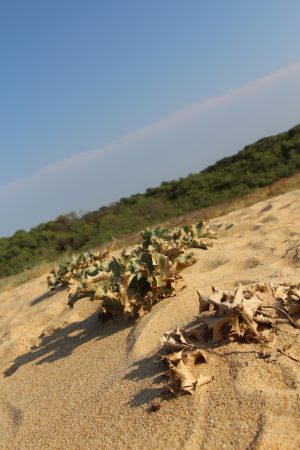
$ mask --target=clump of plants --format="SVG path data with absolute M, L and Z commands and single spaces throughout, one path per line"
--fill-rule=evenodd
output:
M 211 239 L 215 239 L 215 234 L 211 231 L 208 223 L 200 222 L 195 224 L 178 227 L 169 228 L 163 227 L 158 227 L 153 229 L 149 228 L 142 232 L 143 244 L 144 248 L 152 247 L 159 251 L 164 251 L 169 244 L 178 248 L 198 248 L 206 250 L 212 245 Z
M 109 254 L 108 250 L 99 250 L 95 252 L 89 252 L 78 254 L 74 254 L 69 258 L 64 259 L 60 261 L 57 267 L 51 271 L 47 279 L 48 286 L 50 290 L 54 290 L 60 287 L 65 287 L 69 286 L 72 280 L 80 278 L 82 273 L 85 271 L 90 274 L 92 274 L 98 268 L 102 267 L 103 261 L 107 258 Z
M 183 269 L 195 263 L 196 259 L 192 252 L 187 252 L 187 249 L 192 247 L 206 249 L 211 245 L 211 239 L 216 236 L 209 229 L 207 224 L 201 222 L 197 224 L 182 227 L 166 228 L 160 227 L 153 229 L 148 228 L 142 234 L 142 244 L 128 253 L 124 250 L 118 257 L 113 257 L 109 260 L 97 260 L 79 267 L 72 265 L 72 269 L 62 275 L 57 269 L 59 280 L 63 278 L 69 289 L 68 305 L 72 308 L 79 299 L 87 297 L 91 300 L 98 300 L 100 304 L 99 312 L 102 319 L 107 320 L 118 315 L 125 315 L 129 317 L 138 318 L 151 311 L 153 305 L 165 298 L 174 296 L 179 289 L 183 288 L 183 279 L 181 273 Z M 66 270 L 62 264 L 62 271 Z
M 166 332 L 161 341 L 162 347 L 159 354 L 159 359 L 167 363 L 168 369 L 165 373 L 167 380 L 164 389 L 176 396 L 186 393 L 193 394 L 199 386 L 211 382 L 214 378 L 209 374 L 200 372 L 209 370 L 207 364 L 209 351 L 229 341 L 237 340 L 248 343 L 252 342 L 267 348 L 268 352 L 262 352 L 261 357 L 266 359 L 272 356 L 274 361 L 278 353 L 298 362 L 300 360 L 286 352 L 287 348 L 274 348 L 271 342 L 274 337 L 272 333 L 277 331 L 277 325 L 281 317 L 288 320 L 293 327 L 298 328 L 292 316 L 300 312 L 300 284 L 296 285 L 284 284 L 274 285 L 270 283 L 245 286 L 239 285 L 235 291 L 218 290 L 213 288 L 210 296 L 198 292 L 199 308 L 199 313 L 193 326 L 184 330 L 177 329 L 172 332 Z

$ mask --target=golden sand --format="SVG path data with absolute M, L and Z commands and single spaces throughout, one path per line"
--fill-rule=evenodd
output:
M 154 361 L 162 332 L 190 322 L 197 313 L 197 289 L 209 294 L 212 285 L 221 288 L 232 289 L 240 282 L 247 284 L 257 282 L 300 282 L 300 189 L 213 220 L 211 226 L 218 234 L 218 239 L 208 251 L 196 250 L 197 263 L 183 272 L 187 287 L 177 297 L 164 300 L 136 324 L 120 319 L 102 324 L 97 319 L 97 304 L 82 299 L 71 312 L 66 305 L 67 293 L 63 291 L 52 295 L 47 294 L 45 276 L 0 295 L 0 448 L 9 449 L 213 449 L 300 449 L 300 363 L 280 354 L 272 361 L 258 358 L 257 345 L 233 342 L 223 347 L 222 357 L 212 355 L 206 369 L 206 374 L 215 376 L 212 382 L 199 388 L 194 396 L 188 395 L 162 402 L 159 412 L 149 413 L 150 402 L 159 398 L 162 386 L 161 374 L 162 366 Z M 281 326 L 276 338 L 280 344 L 291 343 L 291 354 L 300 359 L 300 331 L 287 324 Z

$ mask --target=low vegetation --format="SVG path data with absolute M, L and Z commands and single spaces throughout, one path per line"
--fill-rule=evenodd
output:
M 79 217 L 74 213 L 60 216 L 56 219 L 36 226 L 29 231 L 19 230 L 12 237 L 0 238 L 0 277 L 2 278 L 28 270 L 40 263 L 54 261 L 64 255 L 84 251 L 101 246 L 130 233 L 136 232 L 148 226 L 163 222 L 198 209 L 212 208 L 216 205 L 229 203 L 243 196 L 249 196 L 258 189 L 270 185 L 277 180 L 293 175 L 300 171 L 300 124 L 286 132 L 262 139 L 254 144 L 248 146 L 233 156 L 223 159 L 199 173 L 190 175 L 175 181 L 163 182 L 158 188 L 150 188 L 143 194 L 137 194 L 111 205 Z
M 48 278 L 48 285 L 51 290 L 56 289 L 61 286 L 67 286 L 69 291 L 68 304 L 72 308 L 79 299 L 86 297 L 100 302 L 99 316 L 104 320 L 120 315 L 137 318 L 151 311 L 152 306 L 164 298 L 174 296 L 177 290 L 183 285 L 181 271 L 196 262 L 194 254 L 185 250 L 192 248 L 199 248 L 205 250 L 212 245 L 212 240 L 215 236 L 209 229 L 208 225 L 202 222 L 194 225 L 172 228 L 159 227 L 154 229 L 146 229 L 142 234 L 142 245 L 135 248 L 128 253 L 124 251 L 117 257 L 108 258 L 107 252 L 98 252 L 75 256 L 61 262 Z
M 50 271 L 50 274 L 47 278 L 48 286 L 52 291 L 60 287 L 67 287 L 72 280 L 80 278 L 81 274 L 84 273 L 90 274 L 96 271 L 98 267 L 100 267 L 105 259 L 109 254 L 108 250 L 107 250 L 93 252 L 88 252 L 81 254 L 74 254 L 69 258 L 64 259 L 60 261 L 58 267 Z

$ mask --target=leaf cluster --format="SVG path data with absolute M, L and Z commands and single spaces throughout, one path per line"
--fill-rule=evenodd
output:
M 158 227 L 153 229 L 149 228 L 142 232 L 143 244 L 144 248 L 152 247 L 158 251 L 165 251 L 165 249 L 170 243 L 177 248 L 198 248 L 206 250 L 212 245 L 211 239 L 215 239 L 215 233 L 211 231 L 208 224 L 202 221 L 198 223 L 190 225 L 185 225 L 181 227 L 168 228 L 164 227 Z
M 214 379 L 211 376 L 202 374 L 196 377 L 193 373 L 193 369 L 197 366 L 201 364 L 207 363 L 208 357 L 206 352 L 202 349 L 196 348 L 194 345 L 178 328 L 173 332 L 166 332 L 161 341 L 162 346 L 166 353 L 160 355 L 159 359 L 168 364 L 168 371 L 164 373 L 168 379 L 168 384 L 165 385 L 165 390 L 176 396 L 185 393 L 193 394 L 199 386 L 209 383 Z
M 213 288 L 211 294 L 207 296 L 198 291 L 199 313 L 196 324 L 184 331 L 177 329 L 172 332 L 166 332 L 161 340 L 161 347 L 159 359 L 167 363 L 168 370 L 165 374 L 167 378 L 166 390 L 177 396 L 184 393 L 193 394 L 198 387 L 213 380 L 212 375 L 194 375 L 195 367 L 199 364 L 207 363 L 207 352 L 209 352 L 209 346 L 217 346 L 229 340 L 241 340 L 245 342 L 254 342 L 270 348 L 270 340 L 269 333 L 277 329 L 278 316 L 270 313 L 270 309 L 281 314 L 295 327 L 297 326 L 291 316 L 300 312 L 300 285 L 286 283 L 277 285 L 271 283 L 261 284 L 257 283 L 249 286 L 239 285 L 235 291 L 218 290 Z M 281 348 L 277 348 L 276 351 L 296 361 L 299 361 Z M 267 297 L 272 304 L 266 304 Z
M 263 302 L 257 294 L 262 290 L 267 290 L 267 286 L 257 284 L 246 288 L 240 284 L 234 292 L 212 288 L 212 292 L 208 297 L 198 291 L 199 307 L 199 317 L 198 336 L 209 338 L 214 343 L 221 341 L 224 337 L 224 330 L 229 334 L 234 333 L 234 335 L 249 341 L 254 340 L 263 342 L 264 336 L 259 330 L 259 325 L 262 324 L 274 327 L 274 320 L 264 308 Z
M 95 252 L 91 252 L 91 251 L 79 254 L 73 254 L 70 258 L 62 259 L 59 263 L 57 267 L 51 271 L 47 278 L 48 286 L 50 290 L 54 290 L 60 287 L 65 287 L 69 286 L 72 281 L 78 279 L 82 276 L 82 273 L 92 276 L 97 273 L 100 268 L 103 268 L 103 262 L 110 253 L 106 250 L 100 250 Z
M 151 310 L 152 306 L 164 298 L 174 296 L 182 284 L 181 270 L 195 263 L 196 259 L 192 252 L 186 252 L 187 248 L 195 247 L 205 249 L 211 245 L 211 238 L 216 236 L 209 230 L 208 225 L 202 222 L 197 224 L 183 227 L 146 229 L 142 234 L 143 244 L 128 253 L 124 251 L 117 257 L 113 257 L 108 261 L 101 261 L 97 260 L 88 265 L 86 259 L 83 263 L 81 258 L 79 266 L 72 266 L 72 270 L 65 273 L 61 277 L 61 272 L 65 270 L 65 265 L 61 264 L 57 271 L 57 281 L 62 284 L 61 280 L 69 285 L 69 306 L 73 307 L 74 303 L 84 297 L 100 301 L 100 315 L 104 321 L 117 315 L 124 315 L 135 318 L 140 317 Z M 51 280 L 50 289 L 56 283 Z

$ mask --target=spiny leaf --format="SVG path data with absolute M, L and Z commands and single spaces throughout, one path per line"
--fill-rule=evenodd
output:
M 186 253 L 186 249 L 199 244 L 195 240 L 203 237 L 210 239 L 215 236 L 208 231 L 208 226 L 201 223 L 194 225 L 189 225 L 184 227 L 147 229 L 142 233 L 143 245 L 136 248 L 128 253 L 122 251 L 119 257 L 112 257 L 108 262 L 102 258 L 108 254 L 103 252 L 91 253 L 75 256 L 62 262 L 56 271 L 50 275 L 48 283 L 50 288 L 52 289 L 63 283 L 69 287 L 69 304 L 72 308 L 74 303 L 84 297 L 100 301 L 100 312 L 102 317 L 109 318 L 118 314 L 122 314 L 138 318 L 150 311 L 153 305 L 162 299 L 176 295 L 177 284 L 182 280 L 181 271 L 185 268 L 195 263 L 196 259 L 192 253 Z

